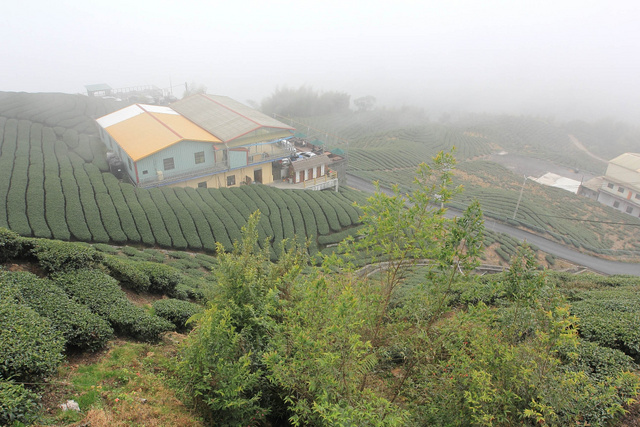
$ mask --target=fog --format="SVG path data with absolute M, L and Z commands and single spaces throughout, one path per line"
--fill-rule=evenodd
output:
M 499 1 L 495 0 L 437 1 L 235 1 L 184 2 L 170 1 L 39 1 L 3 3 L 0 31 L 0 90 L 8 91 L 85 93 L 85 84 L 106 83 L 115 88 L 152 84 L 165 89 L 172 85 L 177 96 L 182 94 L 185 82 L 203 84 L 210 93 L 227 95 L 240 101 L 259 101 L 273 92 L 276 87 L 309 85 L 317 90 L 348 92 L 354 98 L 372 94 L 381 106 L 417 105 L 429 111 L 462 111 L 553 116 L 563 119 L 612 117 L 637 123 L 640 116 L 640 4 L 632 1 Z

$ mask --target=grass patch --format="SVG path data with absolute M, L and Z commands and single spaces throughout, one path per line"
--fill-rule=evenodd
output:
M 122 341 L 111 342 L 108 349 L 96 355 L 91 356 L 84 355 L 77 359 L 72 358 L 59 369 L 58 377 L 51 382 L 55 385 L 48 389 L 44 399 L 47 416 L 42 420 L 44 424 L 64 425 L 71 423 L 89 423 L 93 426 L 167 426 L 171 425 L 192 426 L 203 426 L 201 420 L 179 401 L 171 388 L 170 371 L 170 359 L 175 352 L 175 344 L 183 337 L 178 334 L 172 334 L 159 344 L 151 344 Z M 81 413 L 63 412 L 56 406 L 67 400 L 75 400 L 81 408 Z

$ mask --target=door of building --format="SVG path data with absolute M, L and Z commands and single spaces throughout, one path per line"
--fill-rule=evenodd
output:
M 254 179 L 253 177 L 254 182 L 258 183 L 262 183 L 262 169 L 255 169 L 254 172 Z

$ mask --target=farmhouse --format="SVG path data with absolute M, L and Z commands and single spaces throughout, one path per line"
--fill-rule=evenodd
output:
M 599 178 L 600 185 L 598 191 L 597 200 L 602 203 L 615 208 L 630 215 L 640 216 L 640 154 L 636 153 L 625 153 L 609 161 L 608 167 L 604 176 Z M 589 189 L 588 181 L 585 186 Z
M 121 158 L 132 182 L 140 187 L 173 186 L 220 188 L 255 182 L 268 184 L 273 181 L 272 162 L 290 157 L 293 147 L 285 141 L 292 136 L 293 128 L 227 97 L 199 94 L 166 106 L 134 104 L 98 119 L 100 137 L 107 147 Z

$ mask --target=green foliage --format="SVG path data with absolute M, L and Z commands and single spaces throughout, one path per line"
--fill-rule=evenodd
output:
M 39 402 L 39 396 L 35 393 L 25 388 L 22 384 L 18 384 L 6 380 L 0 379 L 0 425 L 12 425 L 19 422 L 28 425 L 37 420 L 40 407 Z
M 286 250 L 282 249 L 283 257 L 277 264 L 269 263 L 268 248 L 258 250 L 257 235 L 258 214 L 253 214 L 243 229 L 243 240 L 235 243 L 233 253 L 224 253 L 219 243 L 218 265 L 215 271 L 218 284 L 211 298 L 210 308 L 196 317 L 198 324 L 182 348 L 178 369 L 186 393 L 208 420 L 212 420 L 221 425 L 235 425 L 261 422 L 269 412 L 271 403 L 279 401 L 279 397 L 267 383 L 262 367 L 261 356 L 269 344 L 269 338 L 274 331 L 275 323 L 269 314 L 276 314 L 279 304 L 279 297 L 288 298 L 305 258 L 303 250 L 294 245 Z
M 37 258 L 38 262 L 43 269 L 49 273 L 73 270 L 77 269 L 94 267 L 103 261 L 103 255 L 92 247 L 78 243 L 73 243 L 50 240 L 33 239 L 29 241 L 31 246 L 30 253 Z
M 154 293 L 162 295 L 174 295 L 177 287 L 181 280 L 181 275 L 178 270 L 170 266 L 153 262 L 139 262 L 137 268 L 149 277 L 149 286 L 148 291 Z
M 67 296 L 64 291 L 46 279 L 42 279 L 30 273 L 25 272 L 7 273 L 0 272 L 0 283 L 2 287 L 0 294 L 10 294 L 16 301 L 24 304 L 36 311 L 39 315 L 50 320 L 54 329 L 61 332 L 65 340 L 66 347 L 94 351 L 103 347 L 112 336 L 113 331 L 103 319 L 90 312 L 88 308 L 79 304 Z
M 194 325 L 186 323 L 190 318 L 203 310 L 201 306 L 190 302 L 174 299 L 162 299 L 151 304 L 156 315 L 169 321 L 175 326 L 177 331 L 183 331 L 191 329 Z
M 10 299 L 2 298 L 0 302 L 0 347 L 0 379 L 11 379 L 22 382 L 40 382 L 42 378 L 54 373 L 63 358 L 64 340 L 61 333 L 53 328 L 49 320 L 39 315 L 32 309 L 23 304 L 18 303 Z
M 637 326 L 638 318 L 640 314 L 640 297 L 636 289 L 604 289 L 580 293 L 580 300 L 572 302 L 572 311 L 579 319 L 579 327 L 580 335 L 586 339 L 597 343 L 602 346 L 617 349 L 632 357 L 637 361 L 640 360 L 640 330 Z
M 105 255 L 103 263 L 108 269 L 111 276 L 120 282 L 121 285 L 136 292 L 144 292 L 149 290 L 150 286 L 150 276 L 139 268 L 140 263 L 135 261 L 115 256 Z
M 191 400 L 209 423 L 224 426 L 250 425 L 264 420 L 265 410 L 259 406 L 260 395 L 254 392 L 260 381 L 260 372 L 251 370 L 251 354 L 243 349 L 242 336 L 237 332 L 229 309 L 219 309 L 215 307 L 204 312 L 199 320 L 199 325 L 184 342 L 178 367 L 179 379 L 184 385 L 185 397 Z
M 117 333 L 145 341 L 158 341 L 162 333 L 173 329 L 173 325 L 169 322 L 156 316 L 150 315 L 141 308 L 133 305 L 127 298 L 114 279 L 99 271 L 95 270 L 82 269 L 70 272 L 56 274 L 51 277 L 57 285 L 64 289 L 66 293 L 80 303 L 88 306 L 90 310 L 108 321 Z
M 584 372 L 590 377 L 598 381 L 605 381 L 609 378 L 615 378 L 624 372 L 632 372 L 637 370 L 637 366 L 631 357 L 628 356 L 616 349 L 601 346 L 593 342 L 581 340 L 578 346 L 560 348 L 559 352 L 567 362 L 567 369 L 576 372 Z
M 18 234 L 4 228 L 0 228 L 0 262 L 5 262 L 12 259 L 16 258 L 20 254 L 22 250 L 22 242 Z

